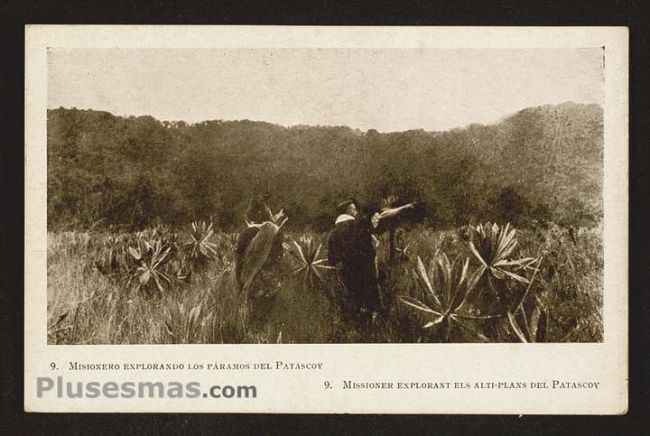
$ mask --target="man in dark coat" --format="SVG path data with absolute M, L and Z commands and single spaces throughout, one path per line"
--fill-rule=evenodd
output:
M 338 216 L 335 222 L 335 227 L 330 236 L 328 247 L 328 259 L 330 264 L 334 265 L 341 264 L 341 277 L 348 293 L 347 298 L 348 308 L 344 307 L 344 311 L 351 311 L 354 317 L 361 317 L 363 322 L 374 318 L 380 307 L 380 293 L 379 289 L 376 259 L 376 249 L 378 242 L 375 235 L 386 229 L 384 223 L 402 212 L 414 208 L 414 202 L 397 208 L 379 210 L 375 208 L 368 209 L 366 214 L 361 214 L 358 203 L 352 198 L 341 203 L 337 207 Z

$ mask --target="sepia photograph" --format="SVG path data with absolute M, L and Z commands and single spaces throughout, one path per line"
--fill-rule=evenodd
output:
M 355 343 L 528 343 L 603 342 L 603 208 L 605 47 L 574 48 L 47 48 L 47 341 L 49 345 Z
M 32 412 L 332 413 L 625 414 L 628 406 L 627 268 L 628 98 L 627 28 L 555 28 L 201 26 L 38 26 L 26 28 L 25 99 L 25 410 Z

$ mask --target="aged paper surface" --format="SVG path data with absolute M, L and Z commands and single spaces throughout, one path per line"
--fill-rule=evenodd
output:
M 26 30 L 25 245 L 25 409 L 36 412 L 483 413 L 493 414 L 619 414 L 627 412 L 628 35 L 627 28 L 481 28 L 174 26 L 28 26 Z M 331 242 L 334 233 L 353 222 L 351 233 L 341 233 L 341 248 Z

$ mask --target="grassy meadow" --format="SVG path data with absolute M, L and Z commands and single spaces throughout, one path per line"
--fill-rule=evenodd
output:
M 346 294 L 337 270 L 325 266 L 327 234 L 282 233 L 284 250 L 279 264 L 266 269 L 277 285 L 266 292 L 264 304 L 254 304 L 247 292 L 240 292 L 235 279 L 235 250 L 238 234 L 216 232 L 207 223 L 194 223 L 178 230 L 159 225 L 138 233 L 80 232 L 52 232 L 48 234 L 48 344 L 268 343 L 447 342 L 599 342 L 603 340 L 602 303 L 603 254 L 600 228 L 565 228 L 549 223 L 522 230 L 488 223 L 451 230 L 435 231 L 422 225 L 397 230 L 394 257 L 390 261 L 388 235 L 382 235 L 378 248 L 378 265 L 384 310 L 369 325 L 356 322 L 342 306 Z

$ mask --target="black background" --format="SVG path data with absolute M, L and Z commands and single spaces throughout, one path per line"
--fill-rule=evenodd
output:
M 647 77 L 650 73 L 648 22 L 650 11 L 647 1 L 544 1 L 528 2 L 506 1 L 372 1 L 360 2 L 323 0 L 286 3 L 267 1 L 196 1 L 190 2 L 162 1 L 22 1 L 4 0 L 0 5 L 0 191 L 2 223 L 0 229 L 0 336 L 3 341 L 0 357 L 1 434 L 200 434 L 248 433 L 255 434 L 293 433 L 334 434 L 366 433 L 383 434 L 648 434 L 650 409 L 647 335 L 648 327 L 648 274 L 650 263 L 647 241 L 649 185 L 647 180 L 649 101 Z M 630 27 L 630 276 L 629 308 L 630 316 L 630 407 L 627 415 L 603 417 L 541 416 L 469 416 L 313 415 L 196 415 L 164 414 L 147 415 L 51 414 L 24 414 L 23 409 L 23 280 L 24 170 L 23 166 L 24 98 L 24 24 L 260 24 L 293 25 L 613 25 Z

